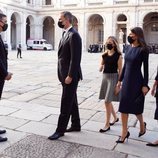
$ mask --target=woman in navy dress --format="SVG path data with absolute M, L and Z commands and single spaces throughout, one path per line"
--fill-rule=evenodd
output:
M 154 119 L 158 120 L 158 67 L 157 69 L 157 74 L 155 78 L 155 81 L 152 88 L 151 93 L 152 96 L 155 96 L 156 100 L 156 108 L 155 112 Z M 145 145 L 150 146 L 154 146 L 152 147 L 157 146 L 158 146 L 158 140 L 157 140 L 153 143 L 149 143 Z
M 149 54 L 144 37 L 143 31 L 141 27 L 136 27 L 132 29 L 131 28 L 131 32 L 128 37 L 128 41 L 130 45 L 126 51 L 125 54 L 125 60 L 121 75 L 117 84 L 118 87 L 121 88 L 121 95 L 119 107 L 119 112 L 121 112 L 122 126 L 122 132 L 121 136 L 118 141 L 115 142 L 120 143 L 124 143 L 124 140 L 130 136 L 130 134 L 128 130 L 128 118 L 129 114 L 135 114 L 140 124 L 140 131 L 138 135 L 138 138 L 146 133 L 146 124 L 143 119 L 143 115 L 144 105 L 145 96 L 149 90 L 148 83 L 148 60 Z M 142 74 L 141 70 L 143 64 L 143 72 Z M 122 81 L 122 86 L 121 84 Z

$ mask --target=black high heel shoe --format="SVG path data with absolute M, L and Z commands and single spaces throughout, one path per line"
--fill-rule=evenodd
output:
M 147 143 L 146 146 L 157 147 L 158 145 L 158 144 L 151 143 Z
M 115 142 L 118 143 L 124 143 L 124 142 L 127 137 L 127 142 L 130 135 L 130 132 L 128 130 L 127 134 L 123 140 L 119 140 L 121 139 L 121 137 Z
M 119 121 L 119 118 L 117 118 L 114 122 L 110 123 L 110 126 L 114 125 L 115 123 Z
M 99 130 L 100 133 L 106 132 L 110 130 L 110 125 L 108 128 L 104 128 Z
M 143 136 L 146 132 L 146 122 L 144 122 L 144 132 L 143 133 L 139 132 L 138 138 L 139 137 Z

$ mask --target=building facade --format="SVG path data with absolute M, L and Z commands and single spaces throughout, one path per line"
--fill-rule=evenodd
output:
M 126 38 L 130 31 L 130 28 L 137 26 L 144 28 L 145 36 L 146 40 L 149 45 L 158 44 L 158 0 L 4 0 L 0 0 L 0 11 L 7 15 L 8 21 L 8 31 L 2 34 L 3 39 L 8 43 L 9 49 L 16 49 L 17 44 L 21 43 L 23 49 L 27 49 L 26 43 L 27 39 L 39 39 L 43 38 L 53 45 L 53 49 L 56 50 L 58 49 L 58 44 L 61 37 L 62 30 L 57 25 L 60 13 L 62 11 L 66 10 L 71 11 L 74 16 L 73 25 L 79 32 L 82 38 L 83 42 L 83 50 L 87 50 L 90 44 L 103 44 L 107 37 L 111 35 L 116 36 L 121 43 L 126 43 Z M 120 29 L 124 33 L 120 34 Z

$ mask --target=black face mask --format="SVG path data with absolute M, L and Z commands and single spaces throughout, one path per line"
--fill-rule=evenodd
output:
M 107 44 L 106 47 L 108 50 L 112 50 L 113 48 L 112 44 Z
M 135 40 L 130 36 L 127 37 L 129 43 L 132 44 Z
M 6 31 L 8 27 L 8 24 L 4 24 L 2 28 L 3 31 Z
M 64 28 L 65 25 L 62 24 L 62 21 L 58 21 L 58 25 L 60 28 Z
M 4 25 L 0 27 L 2 27 L 2 31 L 6 31 L 8 27 L 8 24 L 7 24 L 0 20 Z

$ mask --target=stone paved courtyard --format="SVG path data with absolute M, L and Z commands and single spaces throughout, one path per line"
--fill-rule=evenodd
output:
M 9 51 L 9 68 L 12 73 L 13 71 L 13 80 L 6 82 L 2 99 L 0 102 L 0 127 L 7 129 L 7 133 L 3 135 L 8 137 L 8 142 L 0 143 L 0 158 L 61 158 L 103 158 L 101 157 L 110 158 L 157 158 L 158 152 L 157 148 L 152 148 L 145 145 L 148 141 L 152 141 L 158 138 L 158 123 L 153 118 L 155 107 L 155 98 L 148 94 L 146 98 L 144 118 L 147 123 L 147 133 L 142 137 L 138 139 L 139 125 L 135 117 L 131 115 L 129 119 L 129 130 L 131 134 L 128 142 L 124 144 L 117 144 L 114 142 L 118 139 L 121 132 L 121 123 L 120 121 L 107 132 L 102 134 L 98 132 L 104 125 L 105 116 L 103 102 L 98 100 L 99 91 L 102 78 L 102 73 L 98 72 L 101 53 L 90 54 L 84 51 L 82 58 L 82 67 L 84 80 L 79 83 L 78 93 L 78 97 L 80 112 L 82 127 L 82 131 L 78 133 L 74 132 L 68 133 L 58 141 L 50 141 L 46 138 L 55 131 L 60 108 L 61 86 L 57 78 L 57 52 L 41 51 L 24 51 L 22 55 L 23 59 L 16 59 L 16 51 Z M 150 54 L 149 62 L 150 76 L 150 80 L 149 85 L 152 86 L 158 62 L 158 54 Z M 118 108 L 118 103 L 114 103 L 116 111 Z M 119 119 L 121 115 L 118 113 Z

